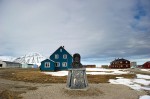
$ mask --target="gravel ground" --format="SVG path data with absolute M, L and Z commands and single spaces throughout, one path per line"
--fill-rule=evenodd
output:
M 89 84 L 89 87 L 87 91 L 80 91 L 72 90 L 68 90 L 65 88 L 66 84 L 50 84 L 34 83 L 30 83 L 18 81 L 13 81 L 0 78 L 0 93 L 5 90 L 16 91 L 23 93 L 20 95 L 24 98 L 22 99 L 82 99 L 80 98 L 85 99 L 139 99 L 139 96 L 146 95 L 146 92 L 142 91 L 139 91 L 133 90 L 130 88 L 124 85 L 116 85 L 107 83 L 93 84 Z M 136 70 L 134 71 L 130 71 L 132 72 L 136 72 Z M 142 72 L 140 71 L 142 73 L 144 72 L 142 70 Z M 139 73 L 139 70 L 137 70 L 138 71 Z
M 139 91 L 133 90 L 126 86 L 122 85 L 117 85 L 105 83 L 106 84 L 90 84 L 88 90 L 84 91 L 71 90 L 67 90 L 65 87 L 65 84 L 51 84 L 39 87 L 38 88 L 37 90 L 32 91 L 32 90 L 22 94 L 23 98 L 24 99 L 56 99 L 88 99 L 138 99 L 140 95 L 141 96 L 146 94 L 146 93 L 142 91 Z

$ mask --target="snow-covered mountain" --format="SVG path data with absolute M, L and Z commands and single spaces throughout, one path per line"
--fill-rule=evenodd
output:
M 15 60 L 16 58 L 17 57 L 7 56 L 0 56 L 0 60 L 5 61 L 11 61 L 11 62 Z
M 23 63 L 28 64 L 38 64 L 36 65 L 40 66 L 42 60 L 43 61 L 45 59 L 47 59 L 39 53 L 33 52 L 31 53 L 29 53 L 21 57 L 16 58 L 14 61 L 14 62 L 18 62 L 22 64 L 25 64 Z

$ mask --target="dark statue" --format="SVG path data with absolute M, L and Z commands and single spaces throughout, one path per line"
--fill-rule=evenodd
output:
M 81 56 L 80 58 L 80 54 L 77 53 L 73 55 L 73 58 L 72 69 L 69 69 L 68 71 L 67 86 L 65 86 L 69 89 L 78 89 L 83 90 L 87 89 L 88 85 L 88 83 L 86 73 L 86 69 L 82 67 L 84 66 L 80 63 Z
M 81 63 L 80 62 L 80 57 L 81 59 L 80 54 L 77 53 L 73 55 L 73 59 L 72 68 L 82 68 L 83 67 Z

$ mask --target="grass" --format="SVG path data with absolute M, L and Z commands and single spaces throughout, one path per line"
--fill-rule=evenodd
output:
M 68 76 L 64 76 L 58 77 L 60 76 L 54 76 L 48 75 L 41 73 L 41 71 L 37 69 L 4 69 L 0 70 L 0 77 L 6 79 L 17 81 L 21 81 L 35 83 L 66 83 L 67 77 Z M 116 79 L 116 77 L 132 78 L 134 78 L 137 76 L 134 74 L 124 74 L 120 75 L 87 75 L 88 81 L 90 83 L 108 83 L 109 79 Z
M 24 92 L 18 92 L 7 90 L 5 90 L 1 92 L 0 95 L 0 99 L 21 99 L 23 98 L 18 95 Z
M 37 69 L 0 69 L 0 77 L 5 79 L 17 81 L 21 81 L 35 83 L 66 83 L 67 79 L 67 76 L 63 76 L 59 77 L 60 76 L 54 76 L 48 75 L 41 73 L 41 71 Z M 109 79 L 116 79 L 116 77 L 133 78 L 137 77 L 136 76 L 135 74 L 124 74 L 120 75 L 87 75 L 88 81 L 90 83 L 108 83 Z M 12 91 L 8 89 L 9 90 L 5 90 L 0 93 L 0 99 L 22 99 L 22 97 L 18 96 L 22 93 L 25 93 L 23 92 L 18 92 Z M 94 89 L 93 93 L 89 90 L 85 92 L 76 91 L 70 92 L 71 91 L 66 91 L 64 92 L 71 96 L 75 96 L 79 95 L 84 96 L 88 94 L 89 96 L 94 94 L 95 95 L 99 95 L 101 93 L 102 95 L 102 92 L 100 90 L 96 89 Z M 36 90 L 37 88 L 38 87 L 22 86 L 14 86 L 14 88 L 26 88 L 28 90 Z M 93 90 L 92 88 L 91 90 Z

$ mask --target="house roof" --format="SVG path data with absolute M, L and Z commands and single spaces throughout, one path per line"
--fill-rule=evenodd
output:
M 148 61 L 143 64 L 147 64 L 146 63 L 150 64 L 150 61 Z
M 47 60 L 51 61 L 55 63 L 56 62 L 50 59 L 46 59 L 42 61 L 42 62 L 46 60 Z
M 50 56 L 54 54 L 55 52 L 61 48 L 64 49 L 72 58 L 72 55 L 63 47 L 65 46 L 60 46 L 58 49 L 53 52 Z
M 119 59 L 115 59 L 115 60 L 111 62 L 123 61 L 130 61 L 122 58 L 121 59 L 117 58 Z
M 2 61 L 5 62 L 7 64 L 20 64 L 20 63 L 7 61 Z

